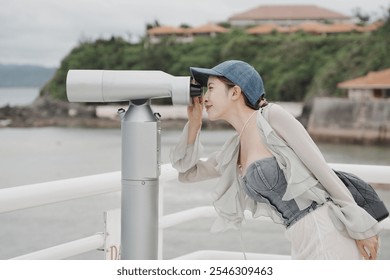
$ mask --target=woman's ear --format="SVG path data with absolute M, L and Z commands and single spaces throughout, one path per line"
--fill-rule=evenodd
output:
M 232 89 L 232 94 L 231 92 L 232 100 L 237 100 L 241 97 L 242 93 L 241 88 L 239 86 L 235 85 Z

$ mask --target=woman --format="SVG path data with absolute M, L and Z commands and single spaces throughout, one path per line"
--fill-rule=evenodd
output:
M 239 227 L 244 218 L 244 210 L 250 210 L 254 217 L 265 215 L 286 226 L 286 236 L 291 243 L 291 254 L 293 259 L 376 259 L 378 248 L 378 234 L 381 228 L 377 221 L 356 204 L 348 190 L 328 166 L 319 150 L 302 125 L 279 105 L 265 102 L 263 81 L 257 71 L 244 61 L 230 60 L 222 63 L 211 69 L 191 67 L 190 71 L 195 81 L 208 88 L 204 97 L 194 98 L 192 106 L 188 106 L 188 121 L 178 144 L 171 152 L 172 165 L 179 171 L 179 181 L 190 182 L 220 177 L 216 187 L 214 205 L 219 217 L 213 226 L 213 232 Z M 205 161 L 200 160 L 201 150 L 199 135 L 202 123 L 202 112 L 205 107 L 210 120 L 224 120 L 231 124 L 237 133 L 223 145 L 220 151 L 213 154 Z

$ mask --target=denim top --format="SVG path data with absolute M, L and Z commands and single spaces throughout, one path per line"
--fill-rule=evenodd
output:
M 279 215 L 283 224 L 287 227 L 293 224 L 308 213 L 317 208 L 319 204 L 317 202 L 313 201 L 311 205 L 304 209 L 300 210 L 295 200 L 293 199 L 286 201 L 281 200 L 287 188 L 287 182 L 283 173 L 277 162 L 275 157 L 269 157 L 254 162 L 249 165 L 247 169 L 246 175 L 242 177 L 244 190 L 249 197 L 260 203 L 265 203 L 271 206 Z

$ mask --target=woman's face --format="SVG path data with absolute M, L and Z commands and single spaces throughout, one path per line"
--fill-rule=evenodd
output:
M 226 84 L 216 77 L 210 76 L 208 80 L 207 90 L 204 96 L 204 100 L 205 108 L 208 114 L 208 118 L 213 121 L 214 120 L 225 119 L 226 114 L 228 111 L 229 100 L 228 95 L 229 88 Z

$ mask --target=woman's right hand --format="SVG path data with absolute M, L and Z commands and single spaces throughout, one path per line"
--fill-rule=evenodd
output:
M 187 107 L 187 111 L 188 119 L 191 125 L 198 126 L 200 127 L 202 123 L 203 107 L 202 97 L 194 97 L 193 100 L 192 105 L 190 105 Z
M 201 97 L 194 97 L 193 100 L 192 105 L 191 105 L 187 107 L 187 112 L 189 124 L 188 139 L 188 144 L 192 144 L 194 143 L 199 130 L 200 129 L 202 124 L 203 108 L 203 98 Z

